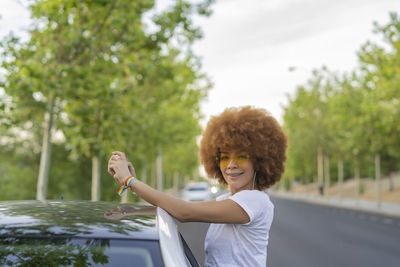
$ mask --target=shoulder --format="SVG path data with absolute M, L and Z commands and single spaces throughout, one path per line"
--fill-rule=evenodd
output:
M 240 200 L 252 202 L 261 202 L 263 205 L 268 204 L 272 204 L 269 197 L 265 192 L 256 190 L 243 190 L 229 197 L 230 199 L 235 200 L 235 199 Z
M 256 190 L 243 190 L 228 198 L 234 201 L 244 209 L 249 216 L 251 221 L 258 217 L 269 217 L 273 216 L 274 205 L 271 202 L 269 197 L 265 192 Z
M 229 199 L 230 195 L 230 193 L 226 193 L 224 194 L 223 194 L 215 198 L 217 199 L 214 200 L 219 201 Z

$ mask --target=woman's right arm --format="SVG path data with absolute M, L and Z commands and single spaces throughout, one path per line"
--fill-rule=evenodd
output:
M 153 205 L 162 208 L 178 220 L 182 222 L 197 221 L 215 223 L 235 223 L 239 224 L 249 222 L 249 217 L 247 214 L 237 203 L 230 199 L 220 201 L 188 202 L 159 191 L 138 180 L 134 180 L 130 185 L 132 190 L 143 199 Z M 110 159 L 108 169 L 110 174 L 114 173 L 114 177 L 120 184 L 124 184 L 126 178 L 133 174 L 134 177 L 134 169 L 129 170 L 127 161 L 124 153 L 120 152 L 113 152 L 121 158 L 118 160 L 114 160 Z
M 194 202 L 188 202 L 172 196 L 154 189 L 138 180 L 136 180 L 131 183 L 132 190 L 144 200 L 167 211 L 170 215 L 182 222 L 190 222 L 195 221 L 199 222 L 222 223 L 234 223 L 241 224 L 249 222 L 250 219 L 248 215 L 237 203 L 230 199 L 220 201 L 210 200 L 212 201 Z

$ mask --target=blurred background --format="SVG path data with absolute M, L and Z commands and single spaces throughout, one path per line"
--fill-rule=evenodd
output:
M 206 0 L 202 1 L 102 0 L 83 1 L 71 0 L 1 0 L 0 5 L 0 200 L 29 199 L 81 199 L 121 201 L 115 190 L 119 187 L 106 171 L 108 157 L 113 150 L 125 151 L 135 167 L 139 179 L 157 188 L 189 200 L 201 200 L 216 196 L 225 190 L 209 179 L 199 165 L 198 146 L 200 135 L 210 116 L 222 112 L 226 107 L 250 105 L 267 109 L 282 125 L 289 139 L 288 158 L 284 177 L 272 190 L 292 193 L 369 199 L 375 201 L 400 202 L 400 13 L 398 1 L 356 1 L 279 0 L 269 1 Z M 136 195 L 125 194 L 122 201 L 137 201 Z

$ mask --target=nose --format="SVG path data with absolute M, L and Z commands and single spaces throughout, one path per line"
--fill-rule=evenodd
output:
M 229 166 L 228 164 L 227 168 L 233 168 L 237 167 L 236 163 L 235 163 L 234 159 L 230 159 Z

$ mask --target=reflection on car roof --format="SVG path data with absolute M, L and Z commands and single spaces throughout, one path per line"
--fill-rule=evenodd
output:
M 8 236 L 57 237 L 69 236 L 87 238 L 97 238 L 140 239 L 145 239 L 156 240 L 158 237 L 156 226 L 156 207 L 146 206 L 136 206 L 133 204 L 126 204 L 120 205 L 110 202 L 72 201 L 2 201 L 0 204 L 0 237 Z M 118 211 L 121 215 L 117 218 L 114 211 Z

